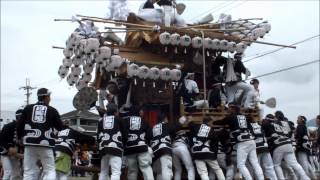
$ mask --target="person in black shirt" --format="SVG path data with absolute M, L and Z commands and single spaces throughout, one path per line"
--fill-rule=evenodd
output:
M 317 127 L 318 127 L 317 130 L 316 134 L 317 138 L 317 142 L 315 143 L 317 143 L 318 151 L 318 157 L 320 160 L 320 115 L 318 115 L 316 119 Z
M 239 101 L 243 107 L 249 108 L 250 100 L 247 96 L 249 94 L 253 94 L 250 92 L 254 91 L 253 87 L 248 84 L 242 80 L 242 74 L 244 74 L 248 77 L 250 75 L 250 71 L 243 65 L 242 59 L 242 55 L 241 53 L 237 53 L 234 55 L 234 59 L 228 59 L 226 60 L 226 64 L 224 68 L 226 72 L 226 80 L 225 78 L 226 84 L 226 90 L 228 101 L 228 103 L 234 103 Z M 243 91 L 243 95 L 241 99 L 237 100 L 236 97 L 236 93 L 239 89 Z
M 17 122 L 17 139 L 22 140 L 23 138 L 24 150 L 24 180 L 33 180 L 38 175 L 39 169 L 37 165 L 37 161 L 40 160 L 43 168 L 44 180 L 55 180 L 56 176 L 53 149 L 55 145 L 55 138 L 54 129 L 59 131 L 63 129 L 63 124 L 60 118 L 60 116 L 57 110 L 49 105 L 50 101 L 50 96 L 51 92 L 45 88 L 40 88 L 37 92 L 38 102 L 34 104 L 28 105 L 23 109 L 21 117 Z
M 118 117 L 118 109 L 116 104 L 108 104 L 107 110 L 102 119 L 98 124 L 97 136 L 98 146 L 99 151 L 101 158 L 101 169 L 100 173 L 99 180 L 111 179 L 112 180 L 120 180 L 122 162 L 123 148 L 122 136 L 123 128 L 119 118 Z M 111 168 L 111 177 L 110 179 L 109 172 L 109 165 Z
M 20 178 L 20 174 L 21 172 L 20 167 L 20 163 L 19 158 L 20 160 L 21 156 L 18 152 L 16 138 L 16 121 L 20 119 L 22 113 L 22 109 L 20 109 L 16 111 L 16 120 L 15 120 L 3 126 L 2 130 L 0 133 L 0 148 L 1 160 L 4 174 L 3 175 L 3 180 L 16 179 Z
M 229 103 L 229 115 L 222 120 L 213 122 L 216 124 L 224 124 L 229 126 L 230 130 L 230 138 L 234 139 L 236 143 L 237 161 L 237 166 L 240 172 L 246 180 L 253 180 L 245 164 L 248 158 L 250 163 L 254 170 L 255 175 L 258 180 L 263 180 L 264 178 L 263 172 L 260 166 L 257 158 L 256 149 L 256 145 L 253 137 L 249 129 L 248 122 L 245 116 L 240 113 L 240 107 Z
M 308 130 L 306 124 L 306 117 L 304 116 L 298 116 L 297 123 L 298 125 L 295 134 L 295 136 L 297 144 L 296 152 L 297 156 L 297 159 L 299 163 L 311 179 L 316 179 L 316 176 L 314 170 L 311 165 L 309 161 L 309 157 L 311 154 L 311 144 L 309 140 L 309 135 Z
M 144 179 L 152 180 L 154 179 L 152 167 L 151 166 L 152 162 L 152 158 L 151 153 L 148 152 L 149 148 L 147 144 L 147 134 L 149 129 L 148 125 L 143 118 L 143 109 L 135 107 L 132 111 L 133 114 L 123 119 L 123 123 L 124 128 L 123 133 L 124 151 L 124 155 L 126 156 L 128 164 L 128 180 L 137 180 L 138 173 L 139 167 L 143 175 Z
M 192 135 L 192 141 L 191 152 L 198 172 L 202 180 L 209 180 L 208 171 L 206 165 L 208 165 L 214 172 L 219 180 L 224 180 L 225 178 L 224 174 L 217 161 L 218 141 L 217 137 L 215 135 L 214 131 L 208 124 L 208 122 L 212 119 L 208 117 L 205 117 L 202 124 L 189 123 L 189 127 Z
M 292 167 L 296 173 L 301 179 L 310 180 L 310 179 L 306 174 L 302 167 L 299 164 L 296 159 L 292 145 L 291 140 L 287 135 L 288 133 L 284 127 L 281 123 L 279 119 L 285 118 L 282 112 L 278 111 L 275 113 L 278 118 L 272 119 L 273 115 L 267 115 L 265 119 L 263 121 L 263 126 L 270 150 L 273 159 L 275 171 L 277 175 L 278 179 L 283 180 L 281 179 L 285 179 L 284 176 L 283 171 L 281 167 L 282 160 L 285 160 L 289 167 Z
M 174 127 L 169 124 L 167 118 L 165 114 L 160 114 L 159 118 L 158 119 L 158 123 L 153 126 L 152 131 L 149 136 L 151 137 L 150 145 L 153 151 L 154 158 L 153 159 L 153 170 L 154 170 L 157 177 L 156 179 L 166 180 L 170 180 L 173 176 L 172 167 L 172 138 L 175 131 Z
M 277 180 L 277 177 L 275 172 L 273 163 L 271 155 L 269 151 L 269 150 L 266 137 L 265 138 L 265 134 L 260 122 L 255 121 L 253 118 L 249 116 L 248 118 L 250 122 L 249 127 L 251 132 L 255 138 L 257 155 L 259 163 L 264 171 L 264 173 L 265 177 L 271 180 Z
M 71 159 L 76 149 L 76 144 L 87 145 L 91 145 L 92 147 L 95 143 L 95 138 L 89 135 L 84 134 L 77 131 L 69 127 L 69 122 L 67 119 L 64 123 L 65 125 L 65 129 L 61 131 L 58 132 L 55 148 L 56 154 L 56 158 L 55 162 L 56 166 L 57 180 L 66 180 L 71 168 Z
M 176 130 L 174 140 L 172 144 L 173 149 L 172 150 L 173 155 L 172 158 L 174 169 L 174 180 L 181 180 L 182 170 L 182 164 L 184 165 L 187 171 L 188 176 L 188 180 L 194 180 L 195 178 L 195 172 L 193 163 L 189 148 L 190 147 L 189 134 L 187 129 L 181 129 L 177 131 Z M 183 124 L 187 123 L 187 119 L 183 116 L 181 116 L 178 123 Z

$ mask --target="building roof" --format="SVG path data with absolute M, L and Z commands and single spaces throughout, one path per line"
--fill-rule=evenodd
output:
M 61 119 L 70 119 L 77 118 L 84 119 L 99 120 L 100 116 L 94 113 L 87 111 L 88 110 L 82 111 L 78 110 L 74 110 L 74 111 L 69 112 L 62 115 L 61 114 Z

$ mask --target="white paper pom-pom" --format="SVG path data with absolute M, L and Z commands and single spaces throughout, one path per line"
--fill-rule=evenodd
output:
M 72 63 L 76 66 L 78 66 L 84 63 L 81 57 L 82 56 L 74 56 L 72 59 Z
M 202 47 L 203 44 L 202 39 L 201 37 L 195 37 L 193 38 L 192 39 L 192 47 L 197 49 L 201 47 Z
M 219 39 L 213 39 L 212 41 L 212 45 L 211 49 L 218 50 L 220 49 L 221 45 L 221 43 Z
M 82 68 L 73 66 L 71 69 L 71 74 L 79 76 L 81 73 L 81 69 Z
M 238 38 L 242 39 L 246 37 L 244 34 L 240 34 L 239 36 L 238 34 Z
M 138 77 L 142 79 L 146 79 L 148 77 L 149 73 L 149 68 L 148 67 L 143 65 L 144 66 L 139 67 L 139 68 L 138 72 L 139 70 Z
M 88 73 L 84 73 L 83 75 L 82 73 L 82 78 L 81 78 L 85 83 L 89 83 L 91 81 L 92 77 L 92 75 Z
M 59 67 L 58 73 L 61 79 L 62 77 L 62 79 L 65 78 L 67 76 L 69 69 L 69 68 L 62 65 Z
M 100 44 L 98 39 L 96 38 L 89 38 L 87 41 L 85 49 L 85 51 L 87 54 L 96 53 L 98 51 L 99 47 Z
M 109 65 L 111 70 L 114 70 L 121 66 L 121 65 L 124 61 L 122 57 L 118 55 L 112 55 L 111 57 L 111 61 Z
M 104 58 L 110 58 L 111 57 L 112 51 L 109 47 L 103 46 L 99 48 L 99 53 L 98 58 L 100 56 Z
M 74 38 L 75 40 L 74 39 L 75 47 L 75 48 L 79 46 L 82 39 L 84 39 L 84 37 L 79 34 L 74 36 L 76 37 Z
M 70 86 L 74 85 L 79 79 L 79 76 L 73 74 L 69 74 L 67 77 L 67 81 Z
M 235 42 L 228 42 L 228 45 L 227 50 L 232 53 L 236 50 L 236 46 L 237 47 Z
M 166 45 L 170 44 L 171 40 L 170 35 L 170 33 L 166 32 L 164 32 L 160 34 L 159 39 L 161 44 Z
M 265 29 L 260 27 L 261 28 L 258 28 L 256 29 L 257 33 L 260 38 L 263 38 L 266 33 L 266 30 Z
M 79 91 L 80 90 L 85 87 L 87 87 L 87 83 L 82 79 L 81 79 L 76 83 L 76 87 Z
M 180 70 L 178 69 L 172 69 L 170 72 L 171 76 L 171 80 L 175 81 L 179 81 L 180 80 L 182 75 Z
M 243 53 L 245 50 L 247 46 L 245 43 L 241 42 L 237 44 L 236 47 L 236 52 L 239 53 Z
M 180 39 L 180 45 L 186 47 L 190 45 L 191 43 L 191 37 L 187 35 L 183 35 Z
M 166 81 L 170 80 L 171 74 L 170 69 L 166 68 L 164 68 L 160 70 L 160 78 L 165 81 Z
M 153 68 L 150 68 L 149 74 L 149 78 L 155 80 L 159 79 L 160 77 L 160 72 L 159 68 L 155 67 L 151 67 Z
M 213 43 L 211 39 L 207 37 L 207 38 L 204 39 L 204 44 L 203 42 L 204 48 L 209 49 L 212 47 L 212 43 Z
M 70 67 L 72 64 L 72 59 L 68 58 L 64 58 L 63 61 L 63 66 L 66 67 Z
M 127 66 L 127 72 L 129 77 L 133 77 L 138 75 L 139 71 L 139 66 L 136 64 L 133 63 Z
M 68 82 L 69 86 L 72 86 L 76 83 L 73 79 L 73 75 L 71 74 L 70 73 L 67 77 L 67 84 Z
M 83 71 L 88 74 L 92 73 L 93 72 L 93 68 L 94 68 L 92 64 L 85 64 L 83 67 Z
M 172 45 L 177 46 L 175 45 L 179 45 L 180 41 L 180 35 L 177 33 L 173 33 L 175 34 L 171 34 L 170 38 L 171 44 Z
M 250 33 L 252 31 L 250 30 L 245 30 L 242 32 L 246 35 Z
M 239 36 L 241 33 L 237 31 L 233 32 L 230 34 L 233 36 Z
M 227 50 L 228 46 L 228 41 L 226 40 L 221 40 L 220 43 L 220 49 L 225 50 Z
M 240 27 L 240 24 L 232 24 L 231 28 L 232 26 L 232 29 L 236 29 Z
M 64 48 L 63 53 L 66 58 L 71 58 L 73 54 L 73 51 L 70 51 L 69 49 L 65 49 Z
M 261 27 L 265 29 L 266 33 L 268 33 L 271 29 L 271 25 L 269 23 L 265 22 L 260 24 L 259 23 L 259 27 Z
M 248 28 L 254 24 L 250 22 L 247 22 L 241 25 L 245 27 Z

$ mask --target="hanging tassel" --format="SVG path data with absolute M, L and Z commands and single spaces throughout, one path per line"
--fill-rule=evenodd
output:
M 165 81 L 165 89 L 167 89 L 167 85 Z
M 198 50 L 197 49 L 195 56 L 197 58 L 199 54 Z
M 187 50 L 188 49 L 184 48 L 184 54 L 187 54 Z
M 93 53 L 92 53 L 90 58 L 92 59 L 90 60 L 94 60 L 94 58 L 95 58 Z
M 209 51 L 205 51 L 207 52 L 207 56 L 211 56 L 210 55 Z
M 178 52 L 177 47 L 175 47 L 175 51 L 174 51 L 176 55 Z
M 137 81 L 135 77 L 134 80 L 134 85 L 137 85 Z
M 102 75 L 103 69 L 102 65 L 101 67 L 100 65 L 100 75 Z
M 110 80 L 112 80 L 113 79 L 112 74 L 111 72 L 110 76 Z
M 143 87 L 145 87 L 145 81 L 143 81 Z
M 165 46 L 165 53 L 167 53 L 167 46 Z
M 155 88 L 155 82 L 153 80 L 153 88 Z

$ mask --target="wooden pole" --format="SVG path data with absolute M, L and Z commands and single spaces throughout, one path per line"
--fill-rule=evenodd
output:
M 237 29 L 197 29 L 195 30 L 210 32 L 210 31 L 213 32 L 219 32 L 220 30 L 220 32 L 235 31 L 239 31 L 246 30 L 246 28 L 239 28 Z
M 291 48 L 296 49 L 296 46 L 286 45 L 279 44 L 266 42 L 258 41 L 254 41 L 246 40 L 242 39 L 241 41 L 249 42 L 253 43 L 262 44 L 276 46 L 288 48 Z
M 123 22 L 119 22 L 111 20 L 94 19 L 91 18 L 82 18 L 82 20 L 88 20 L 96 22 L 107 23 L 115 24 L 120 25 L 124 25 L 133 26 L 147 28 L 152 28 L 153 26 L 144 25 L 131 23 Z
M 54 19 L 54 21 L 72 21 L 72 19 Z
M 64 47 L 52 46 L 52 48 L 57 49 L 66 49 Z
M 240 19 L 224 23 L 209 23 L 200 25 L 196 25 L 185 27 L 181 27 L 178 29 L 182 29 L 195 28 L 209 26 L 219 25 L 224 24 L 228 24 L 239 21 L 243 21 L 254 20 L 263 20 L 263 18 L 249 18 L 245 19 Z

